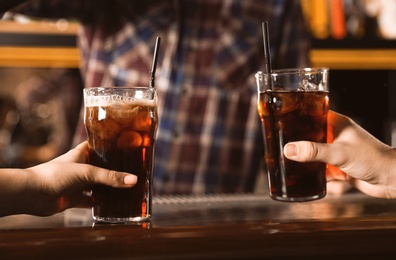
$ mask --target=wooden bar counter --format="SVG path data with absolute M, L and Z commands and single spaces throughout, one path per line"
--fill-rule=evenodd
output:
M 0 259 L 131 259 L 269 259 L 273 258 L 290 259 L 393 259 L 396 254 L 396 201 L 369 197 L 358 193 L 351 193 L 338 197 L 330 196 L 318 201 L 303 203 L 288 203 L 272 201 L 267 195 L 245 194 L 155 197 L 154 201 L 152 222 L 139 225 L 109 225 L 93 223 L 89 209 L 70 209 L 65 212 L 49 217 L 37 217 L 25 215 L 19 215 L 0 218 Z

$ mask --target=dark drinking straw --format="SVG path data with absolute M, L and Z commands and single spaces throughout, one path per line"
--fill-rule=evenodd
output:
M 268 25 L 268 21 L 266 21 L 262 23 L 263 36 L 264 46 L 264 59 L 265 57 L 264 64 L 264 73 L 269 74 L 273 73 L 272 72 L 271 62 L 270 51 L 269 32 Z
M 150 83 L 150 87 L 153 88 L 154 88 L 155 76 L 157 62 L 158 56 L 158 52 L 160 44 L 160 37 L 157 37 L 154 51 L 154 55 L 153 59 L 152 68 L 150 72 L 151 76 Z

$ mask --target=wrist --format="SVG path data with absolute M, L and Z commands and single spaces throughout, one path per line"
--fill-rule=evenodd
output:
M 10 215 L 15 214 L 21 214 L 28 213 L 27 209 L 31 203 L 26 199 L 29 197 L 28 187 L 29 185 L 28 176 L 29 172 L 27 170 L 17 169 L 0 169 L 0 216 Z
M 387 191 L 387 197 L 391 199 L 396 199 L 396 148 L 391 148 L 390 151 L 384 152 L 388 155 L 389 161 L 388 166 L 386 170 L 387 171 L 379 174 L 381 174 L 387 178 L 383 181 L 386 183 Z

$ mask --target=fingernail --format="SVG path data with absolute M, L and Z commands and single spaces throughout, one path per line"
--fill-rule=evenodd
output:
M 297 155 L 297 146 L 293 144 L 286 144 L 286 146 L 284 148 L 284 153 L 286 157 L 293 157 Z
M 129 174 L 125 176 L 124 179 L 124 184 L 129 185 L 136 184 L 137 180 L 137 177 L 135 175 Z

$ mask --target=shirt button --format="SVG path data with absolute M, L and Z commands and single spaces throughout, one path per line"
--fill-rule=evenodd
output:
M 166 183 L 170 181 L 170 177 L 168 175 L 164 175 L 162 178 L 162 180 L 165 184 Z
M 188 49 L 192 51 L 196 50 L 198 47 L 198 41 L 194 40 L 193 40 L 189 42 L 188 45 Z
M 172 135 L 174 138 L 178 138 L 180 135 L 180 133 L 178 131 L 174 130 L 172 134 Z
M 174 140 L 174 142 L 178 143 L 178 142 L 182 141 L 181 136 L 182 138 L 183 132 L 183 131 L 181 127 L 179 126 L 175 126 L 172 132 L 172 136 Z
M 181 89 L 181 93 L 182 95 L 186 95 L 191 93 L 192 89 L 191 85 L 190 85 L 186 84 L 188 85 L 183 85 Z

